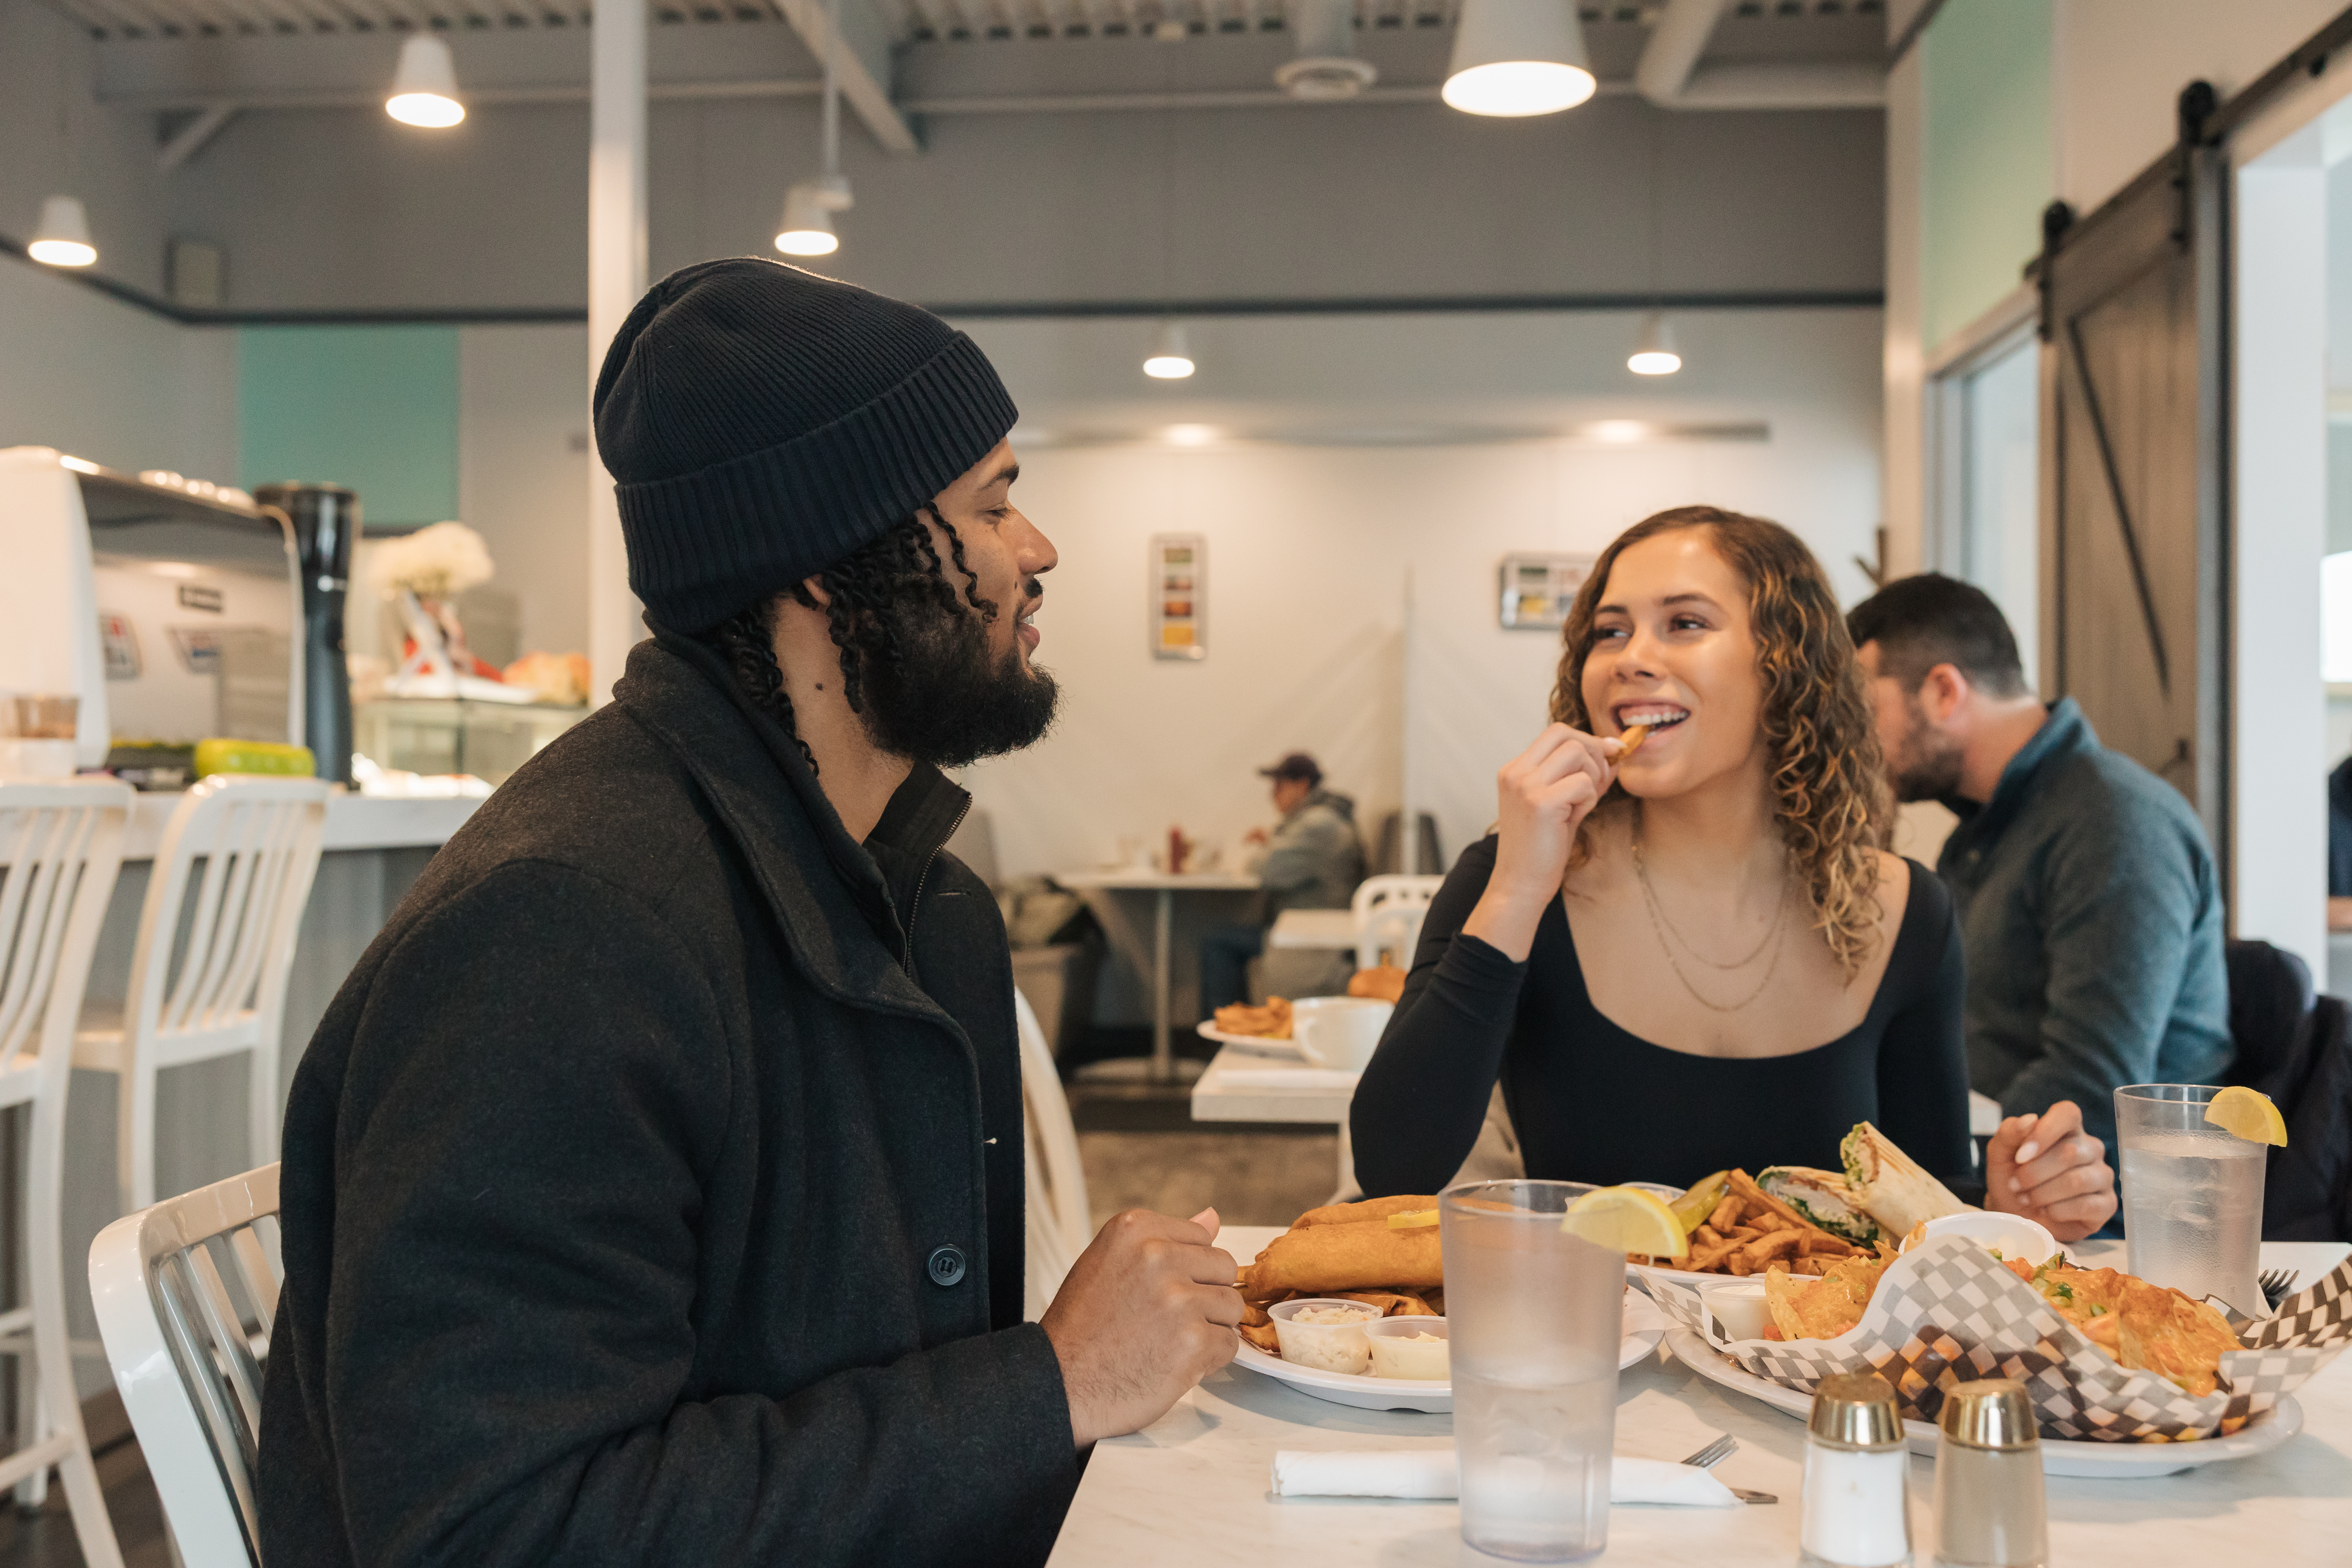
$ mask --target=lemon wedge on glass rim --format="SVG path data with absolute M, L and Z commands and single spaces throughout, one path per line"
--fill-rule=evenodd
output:
M 1599 1188 L 1577 1199 L 1562 1215 L 1561 1229 L 1602 1247 L 1622 1253 L 1680 1257 L 1688 1255 L 1688 1240 L 1681 1222 L 1664 1200 L 1638 1187 L 1614 1186 Z
M 2241 1085 L 2222 1089 L 2207 1106 L 2203 1121 L 2248 1142 L 2285 1147 L 2289 1140 L 2283 1116 L 2273 1102 L 2257 1090 Z

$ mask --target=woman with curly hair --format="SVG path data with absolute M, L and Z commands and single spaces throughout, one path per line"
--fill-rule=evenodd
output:
M 1893 820 L 1871 711 L 1833 591 L 1805 544 L 1775 522 L 1704 506 L 1648 517 L 1604 550 L 1567 618 L 1549 727 L 1498 775 L 1499 828 L 1464 854 L 1429 910 L 1405 992 L 1351 1108 L 1356 1171 L 1366 1193 L 1432 1192 L 1445 1184 L 1474 1147 L 1498 1082 L 1531 1176 L 1609 1183 L 1644 1179 L 1685 1184 L 1721 1167 L 1837 1163 L 1838 1142 L 1857 1121 L 1871 1120 L 1930 1171 L 1964 1180 L 1971 1169 L 1961 1027 L 1962 952 L 1948 891 L 1927 869 L 1884 851 Z

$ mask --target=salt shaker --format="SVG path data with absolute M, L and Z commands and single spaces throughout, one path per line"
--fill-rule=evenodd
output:
M 2048 1560 L 2045 1490 L 2035 1419 L 2026 1389 L 2017 1381 L 1999 1379 L 1959 1384 L 1947 1394 L 1941 1413 L 1934 1491 L 1937 1537 L 1936 1562 L 1943 1568 L 2043 1568 Z
M 1908 1464 L 1904 1428 L 1891 1387 L 1874 1373 L 1837 1374 L 1819 1382 L 1809 1421 L 1803 1468 L 1800 1563 L 1806 1568 L 1906 1568 L 1911 1561 L 1906 1489 Z

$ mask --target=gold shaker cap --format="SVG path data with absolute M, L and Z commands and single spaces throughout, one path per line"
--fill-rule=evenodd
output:
M 1990 1449 L 2022 1449 L 2038 1445 L 2037 1425 L 2027 1391 L 2021 1383 L 2008 1379 L 1992 1379 L 1958 1384 L 1946 1393 L 1938 1425 L 1945 1440 L 1973 1447 Z
M 1839 1373 L 1821 1380 L 1817 1385 L 1808 1425 L 1811 1435 L 1823 1442 L 1848 1448 L 1900 1447 L 1906 1438 L 1893 1389 L 1874 1373 Z

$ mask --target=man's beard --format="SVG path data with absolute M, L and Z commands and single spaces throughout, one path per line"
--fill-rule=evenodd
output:
M 1024 666 L 1017 628 L 1013 647 L 998 656 L 989 647 L 989 621 L 962 605 L 942 607 L 927 598 L 908 597 L 893 606 L 898 659 L 868 654 L 863 661 L 863 721 L 874 744 L 887 753 L 948 769 L 1026 748 L 1046 734 L 1057 711 L 1058 687 L 1049 671 Z
M 1887 760 L 1896 798 L 1904 803 L 1950 798 L 1958 792 L 1965 751 L 1959 741 L 1930 724 L 1915 694 L 1906 698 L 1906 727 L 1900 746 Z

